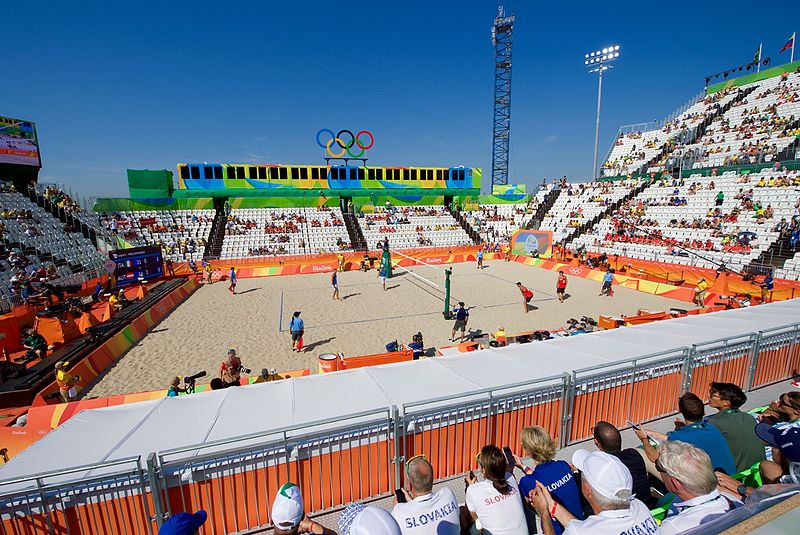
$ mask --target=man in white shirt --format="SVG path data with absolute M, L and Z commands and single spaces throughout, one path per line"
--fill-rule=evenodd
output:
M 646 535 L 658 533 L 659 527 L 644 504 L 640 500 L 633 498 L 632 486 L 633 482 L 630 470 L 618 459 L 608 453 L 579 450 L 573 455 L 572 464 L 581 471 L 581 490 L 595 514 L 582 521 L 576 519 L 566 508 L 554 501 L 548 490 L 539 482 L 529 497 L 541 516 L 543 529 L 545 535 L 555 535 L 551 519 L 556 518 L 565 528 L 564 535 L 616 533 L 633 533 Z
M 446 486 L 436 492 L 432 492 L 433 480 L 433 469 L 430 463 L 422 456 L 417 456 L 409 460 L 406 465 L 407 480 L 410 486 L 410 490 L 403 488 L 402 491 L 406 498 L 406 503 L 397 503 L 392 511 L 392 515 L 399 525 L 403 535 L 459 535 L 460 531 L 459 516 L 459 508 L 454 493 Z
M 660 473 L 667 489 L 678 496 L 672 504 L 666 518 L 661 524 L 660 533 L 667 535 L 678 534 L 705 523 L 710 522 L 740 505 L 717 491 L 717 478 L 708 455 L 702 450 L 688 443 L 677 441 L 665 441 L 658 446 L 659 456 L 655 467 Z

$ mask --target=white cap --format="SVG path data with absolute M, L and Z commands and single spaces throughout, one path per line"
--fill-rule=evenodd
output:
M 609 499 L 617 498 L 620 491 L 626 490 L 632 494 L 633 480 L 630 471 L 619 459 L 605 452 L 582 450 L 577 450 L 572 456 L 572 464 L 581 471 L 584 478 L 596 492 Z
M 295 528 L 304 517 L 304 503 L 300 489 L 294 483 L 286 483 L 279 489 L 272 506 L 271 515 L 273 524 L 283 530 Z
M 400 528 L 396 521 L 390 513 L 385 510 L 373 506 L 367 507 L 358 503 L 353 503 L 346 508 L 340 517 L 338 524 L 341 535 L 402 535 Z

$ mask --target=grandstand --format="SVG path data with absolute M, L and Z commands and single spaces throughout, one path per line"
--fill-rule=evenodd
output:
M 340 208 L 308 208 L 284 208 L 262 209 L 255 208 L 233 209 L 225 226 L 225 237 L 220 258 L 227 259 L 260 256 L 295 255 L 319 254 L 351 249 L 350 241 Z
M 361 226 L 364 237 L 368 246 L 375 244 L 375 249 L 380 248 L 377 244 L 385 238 L 389 240 L 390 247 L 400 249 L 472 245 L 472 239 L 444 206 L 421 205 L 410 207 L 376 207 L 373 213 L 360 214 L 358 221 Z
M 609 217 L 600 221 L 590 233 L 585 233 L 571 242 L 573 248 L 584 246 L 590 252 L 612 254 L 661 262 L 682 263 L 715 269 L 720 263 L 741 272 L 775 241 L 781 234 L 776 228 L 782 220 L 789 221 L 796 212 L 795 201 L 786 196 L 786 190 L 794 191 L 793 183 L 800 174 L 796 171 L 769 170 L 741 176 L 732 170 L 717 176 L 702 176 L 696 173 L 680 181 L 673 179 L 658 181 L 634 197 Z M 763 181 L 775 183 L 775 177 L 787 180 L 786 185 L 777 186 L 755 187 Z M 724 197 L 722 204 L 717 207 L 715 199 L 721 191 Z
M 13 266 L 10 260 L 1 259 L 0 291 L 6 311 L 12 306 L 23 303 L 17 284 L 25 280 L 29 274 L 40 267 L 49 268 L 48 282 L 59 284 L 70 284 L 83 281 L 82 274 L 98 273 L 102 268 L 104 256 L 100 254 L 92 242 L 76 228 L 71 228 L 25 196 L 18 192 L 9 184 L 4 184 L 0 190 L 0 218 L 3 228 L 2 233 L 3 243 L 7 253 L 13 253 L 17 258 Z
M 488 443 L 510 445 L 518 455 L 521 428 L 536 422 L 562 447 L 575 447 L 590 439 L 601 416 L 617 427 L 674 415 L 678 396 L 692 391 L 707 403 L 709 381 L 733 382 L 747 392 L 792 378 L 800 367 L 798 305 L 800 258 L 799 72 L 767 76 L 707 92 L 674 118 L 642 131 L 619 133 L 597 182 L 546 184 L 533 194 L 502 189 L 481 195 L 481 170 L 464 167 L 369 167 L 365 165 L 178 164 L 176 190 L 169 171 L 129 172 L 130 199 L 98 199 L 89 214 L 57 187 L 31 183 L 28 197 L 16 191 L 23 181 L 0 188 L 2 238 L 9 260 L 0 259 L 0 287 L 13 313 L 5 317 L 7 328 L 73 321 L 49 303 L 36 303 L 23 294 L 28 283 L 77 282 L 100 285 L 97 295 L 81 286 L 77 302 L 101 311 L 100 326 L 69 347 L 61 339 L 47 358 L 15 371 L 51 377 L 53 364 L 108 329 L 119 329 L 105 346 L 72 364 L 83 373 L 81 400 L 56 405 L 61 385 L 50 380 L 31 407 L 11 407 L 0 419 L 29 433 L 25 449 L 0 469 L 0 532 L 153 532 L 170 514 L 206 508 L 211 516 L 209 533 L 251 533 L 271 528 L 274 520 L 268 505 L 287 478 L 300 484 L 310 513 L 331 512 L 351 502 L 386 498 L 408 481 L 404 462 L 423 453 L 440 480 L 457 479 L 475 468 L 475 453 Z M 165 259 L 182 265 L 162 283 L 165 296 L 144 300 L 153 287 L 137 286 L 140 316 L 116 316 L 101 273 L 109 249 L 159 245 Z M 219 354 L 232 345 L 248 350 L 246 365 L 264 367 L 259 385 L 248 386 L 250 377 L 236 378 L 241 387 L 214 392 L 167 397 L 160 385 L 176 373 L 163 348 L 183 366 L 215 372 Z M 473 316 L 491 318 L 478 327 L 472 322 L 466 341 L 456 342 L 449 323 L 450 299 L 469 301 Z M 389 289 L 367 270 L 386 239 L 385 257 L 399 270 Z M 429 345 L 423 359 L 398 339 L 424 328 Z M 303 310 L 307 356 L 296 353 L 291 321 Z M 693 307 L 697 280 L 718 276 L 719 286 Z M 581 318 L 582 328 L 550 326 L 582 313 L 597 317 L 601 332 L 592 332 L 590 318 Z M 571 278 L 565 303 L 553 293 L 561 271 Z M 760 467 L 747 465 L 735 478 L 755 485 Z M 639 260 L 660 266 L 667 274 L 653 282 Z M 517 279 L 536 291 L 536 301 L 520 300 Z M 608 275 L 619 292 L 594 297 Z M 239 288 L 223 283 L 231 266 L 243 280 Z M 210 262 L 206 280 L 189 271 L 199 261 Z M 344 298 L 329 298 L 336 268 Z M 487 272 L 472 264 L 479 249 L 487 251 Z M 391 362 L 395 365 L 361 369 L 345 362 Z M 766 274 L 777 275 L 775 291 L 760 291 Z M 323 356 L 344 367 L 323 375 Z M 300 369 L 269 371 L 275 360 Z M 507 243 L 514 254 L 495 255 Z M 161 330 L 149 331 L 169 313 Z M 278 275 L 307 275 L 287 281 Z
M 148 211 L 122 212 L 104 216 L 101 220 L 106 228 L 119 235 L 133 246 L 160 245 L 164 252 L 164 257 L 177 261 L 202 260 L 215 214 L 215 210 L 172 210 L 170 211 Z

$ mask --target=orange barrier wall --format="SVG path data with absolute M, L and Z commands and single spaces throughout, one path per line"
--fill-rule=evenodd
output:
M 752 388 L 756 388 L 782 380 L 788 377 L 792 377 L 797 376 L 800 369 L 800 344 L 795 343 L 791 345 L 775 348 L 766 347 L 759 351 L 758 358 L 755 369 Z
M 724 360 L 703 366 L 694 367 L 692 371 L 689 390 L 695 393 L 707 403 L 709 386 L 710 382 L 728 382 L 745 386 L 749 361 L 749 355 L 743 354 L 741 356 Z
M 371 366 L 398 362 L 409 361 L 413 360 L 413 350 L 401 350 L 399 351 L 382 353 L 378 354 L 350 357 L 344 359 L 340 361 L 339 369 L 352 369 Z
M 675 412 L 677 405 L 677 398 L 682 394 L 682 374 L 676 371 L 648 379 L 638 380 L 631 385 L 629 376 L 624 376 L 608 381 L 612 386 L 584 393 L 577 391 L 572 409 L 571 433 L 570 437 L 572 441 L 580 440 L 591 437 L 591 429 L 600 417 L 619 428 L 627 427 L 626 420 L 640 422 L 654 419 Z
M 70 373 L 81 376 L 80 385 L 86 385 L 93 380 L 126 351 L 142 338 L 151 328 L 188 297 L 195 290 L 199 287 L 199 283 L 192 278 L 188 280 L 180 287 L 171 292 L 152 307 L 136 318 L 126 327 L 109 339 L 78 363 L 71 363 Z M 48 396 L 58 392 L 58 387 L 54 381 L 37 394 L 32 405 L 36 406 L 59 402 L 61 399 L 51 400 Z

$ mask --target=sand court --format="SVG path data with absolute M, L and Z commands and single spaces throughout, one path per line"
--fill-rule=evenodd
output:
M 569 276 L 568 299 L 559 304 L 555 290 L 557 272 L 497 260 L 485 262 L 485 270 L 477 270 L 475 263 L 460 263 L 434 267 L 422 265 L 410 267 L 410 273 L 398 268 L 383 290 L 375 269 L 368 272 L 352 271 L 339 273 L 340 301 L 333 300 L 329 273 L 247 279 L 239 280 L 236 296 L 229 294 L 226 281 L 203 286 L 102 375 L 85 395 L 103 396 L 165 388 L 173 376 L 192 374 L 204 369 L 210 375 L 204 380 L 217 376 L 219 364 L 228 348 L 236 348 L 245 366 L 257 373 L 263 368 L 286 370 L 309 368 L 316 374 L 319 354 L 341 352 L 349 356 L 382 353 L 390 341 L 408 343 L 416 332 L 422 332 L 426 348 L 448 345 L 454 321 L 443 319 L 444 267 L 453 269 L 451 307 L 463 300 L 470 312 L 469 333 L 493 332 L 502 325 L 508 333 L 563 328 L 570 317 L 633 314 L 639 309 L 658 311 L 671 308 L 692 309 L 692 304 L 615 286 L 614 298 L 599 297 L 600 283 Z M 299 310 L 305 323 L 305 352 L 292 352 L 288 325 L 293 312 Z M 535 292 L 530 311 L 524 314 L 521 295 L 515 284 L 518 280 Z

